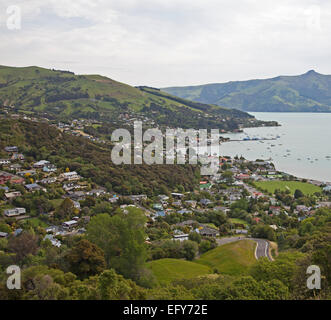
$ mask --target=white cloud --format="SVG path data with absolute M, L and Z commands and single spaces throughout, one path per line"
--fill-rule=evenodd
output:
M 324 1 L 312 0 L 273 1 L 269 0 L 240 0 L 236 1 L 216 0 L 107 0 L 17 0 L 16 4 L 22 7 L 22 29 L 18 31 L 10 31 L 5 29 L 6 7 L 12 4 L 12 0 L 2 0 L 0 6 L 0 51 L 1 65 L 38 65 L 72 70 L 78 73 L 99 73 L 133 85 L 144 84 L 156 86 L 185 85 L 275 76 L 281 74 L 299 74 L 313 68 L 322 73 L 331 73 L 331 67 L 328 59 L 331 46 L 330 36 L 331 24 L 331 5 Z

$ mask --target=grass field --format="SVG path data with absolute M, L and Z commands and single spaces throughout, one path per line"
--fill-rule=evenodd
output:
M 194 278 L 199 276 L 209 274 L 213 272 L 208 266 L 184 260 L 174 259 L 170 259 L 165 259 L 155 260 L 148 263 L 148 268 L 150 268 L 160 284 L 166 284 L 172 282 L 173 280 Z
M 254 255 L 256 243 L 252 241 L 248 240 L 244 240 L 226 244 L 207 252 L 200 257 L 201 258 L 195 261 L 198 263 L 207 266 L 213 269 L 217 268 L 220 273 L 232 275 L 237 275 L 244 274 L 248 271 L 249 267 L 256 263 L 256 260 Z
M 282 191 L 290 190 L 291 194 L 294 194 L 295 190 L 298 189 L 302 191 L 305 195 L 311 195 L 317 192 L 321 192 L 322 190 L 321 188 L 312 184 L 308 183 L 301 182 L 295 181 L 258 181 L 260 182 L 255 182 L 256 187 L 261 189 L 266 190 L 271 193 L 275 193 L 275 190 L 279 189 Z
M 236 218 L 230 218 L 229 221 L 230 223 L 237 224 L 242 224 L 246 226 L 249 224 L 244 220 Z

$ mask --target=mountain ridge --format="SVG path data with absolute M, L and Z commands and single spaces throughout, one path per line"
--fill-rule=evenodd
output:
M 232 81 L 224 83 L 213 83 L 196 86 L 174 87 L 162 88 L 161 90 L 173 95 L 199 102 L 220 105 L 229 108 L 237 108 L 240 110 L 248 112 L 313 112 L 331 112 L 331 75 L 324 75 L 319 73 L 314 70 L 311 70 L 299 76 L 280 76 L 264 79 L 257 79 L 241 81 Z
M 149 118 L 150 122 L 162 126 L 171 126 L 196 129 L 203 128 L 218 128 L 227 131 L 232 131 L 244 126 L 255 126 L 263 124 L 247 113 L 238 110 L 194 102 L 169 95 L 161 92 L 157 89 L 148 87 L 134 87 L 100 75 L 78 75 L 69 71 L 49 69 L 32 66 L 24 68 L 0 66 L 0 106 L 8 107 L 17 112 L 32 113 L 53 118 L 59 120 L 65 120 L 78 118 L 99 120 L 105 122 L 116 122 L 123 114 L 132 118 L 139 117 Z

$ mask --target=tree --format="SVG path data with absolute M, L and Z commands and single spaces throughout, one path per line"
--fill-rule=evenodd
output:
M 27 232 L 23 232 L 22 234 L 16 237 L 11 238 L 8 243 L 8 247 L 9 251 L 15 253 L 17 257 L 14 259 L 18 262 L 22 261 L 27 255 L 32 254 L 32 255 L 36 254 L 36 253 L 38 249 L 38 237 L 35 235 L 31 233 Z
M 103 251 L 97 246 L 86 239 L 82 239 L 70 250 L 66 257 L 66 258 L 69 263 L 70 267 L 70 271 L 77 275 L 80 278 L 86 278 L 93 275 L 101 273 L 105 268 L 106 264 Z
M 72 200 L 68 198 L 67 197 L 57 209 L 55 213 L 55 216 L 61 220 L 69 218 L 74 214 L 75 209 L 74 204 Z
M 126 277 L 136 280 L 138 277 L 140 271 L 144 266 L 147 256 L 145 244 L 146 235 L 145 232 L 145 228 L 146 218 L 142 210 L 135 208 L 128 208 L 128 213 L 126 214 L 122 212 L 118 213 L 112 217 L 107 214 L 100 214 L 92 218 L 87 227 L 87 238 L 92 242 L 100 247 L 104 251 L 106 260 L 108 267 L 111 267 Z
M 298 189 L 296 189 L 294 193 L 294 198 L 297 199 L 304 197 L 304 195 L 302 191 Z
M 199 244 L 201 241 L 201 235 L 199 233 L 195 232 L 191 232 L 189 235 L 189 240 L 193 241 Z
M 187 260 L 192 261 L 195 257 L 198 251 L 198 244 L 195 242 L 189 240 L 184 242 L 183 243 L 183 248 L 184 256 Z

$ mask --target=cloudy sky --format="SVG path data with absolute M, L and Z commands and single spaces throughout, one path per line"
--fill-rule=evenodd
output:
M 70 70 L 80 74 L 101 74 L 132 85 L 148 85 L 158 87 L 181 85 L 191 85 L 287 75 L 303 74 L 312 68 L 321 73 L 331 74 L 331 2 L 323 0 L 145 0 L 0 0 L 0 65 L 25 66 L 36 65 L 48 68 Z M 16 30 L 7 27 L 16 21 L 10 8 L 14 4 L 21 10 L 21 28 Z

